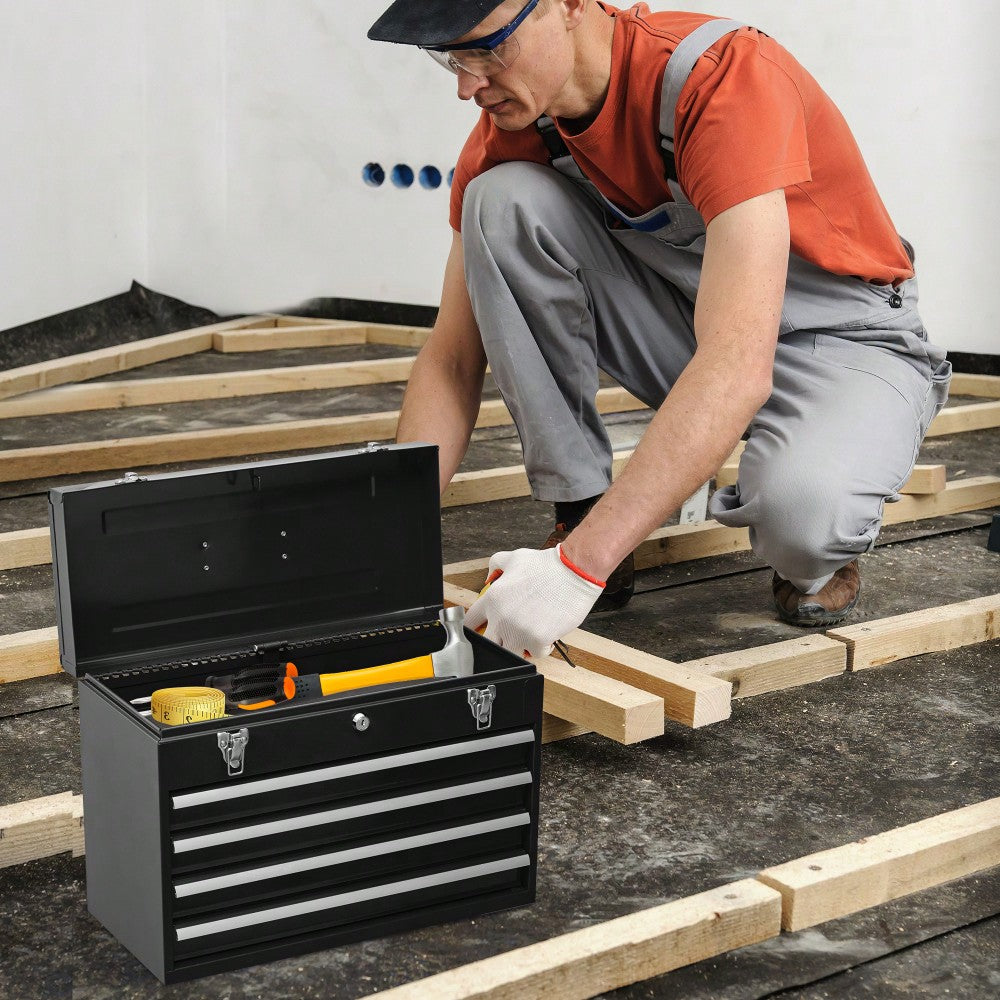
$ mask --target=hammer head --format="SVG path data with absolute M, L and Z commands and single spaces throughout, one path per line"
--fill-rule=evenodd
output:
M 446 643 L 442 649 L 432 654 L 433 671 L 435 677 L 467 677 L 473 675 L 474 650 L 465 633 L 464 625 L 465 609 L 459 606 L 442 609 L 439 617 L 447 636 Z

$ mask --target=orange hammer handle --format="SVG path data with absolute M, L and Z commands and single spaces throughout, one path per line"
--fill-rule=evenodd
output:
M 321 690 L 324 696 L 351 689 L 397 682 L 434 678 L 433 660 L 431 655 L 423 655 L 418 657 L 394 663 L 350 671 L 320 675 Z

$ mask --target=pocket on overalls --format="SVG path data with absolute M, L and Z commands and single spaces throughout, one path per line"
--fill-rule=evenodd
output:
M 856 277 L 835 274 L 826 271 L 791 253 L 782 313 L 781 334 L 804 330 L 849 332 L 881 329 L 890 323 L 894 324 L 906 317 L 904 325 L 908 324 L 913 304 L 890 285 L 877 285 Z
M 921 433 L 925 435 L 931 423 L 943 407 L 948 398 L 952 373 L 951 361 L 943 360 L 938 365 L 932 374 L 927 389 L 921 421 Z

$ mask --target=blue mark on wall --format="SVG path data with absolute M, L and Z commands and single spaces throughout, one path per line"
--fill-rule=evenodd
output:
M 452 186 L 455 171 L 452 167 L 445 176 L 440 169 L 432 165 L 425 165 L 417 172 L 410 166 L 404 163 L 398 163 L 391 168 L 388 177 L 394 187 L 401 189 L 411 188 L 416 180 L 423 190 L 438 190 L 445 182 L 448 187 Z M 387 178 L 386 171 L 381 164 L 373 161 L 365 164 L 362 170 L 362 179 L 365 185 L 377 188 L 383 186 Z

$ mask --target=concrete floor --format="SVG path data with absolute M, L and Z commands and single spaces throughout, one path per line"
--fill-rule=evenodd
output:
M 544 749 L 538 899 L 531 907 L 332 950 L 169 988 L 162 987 L 86 911 L 83 860 L 60 856 L 0 871 L 0 998 L 34 998 L 352 998 L 748 876 L 769 865 L 1000 795 L 1000 642 L 993 642 L 735 703 L 731 721 L 696 732 L 668 723 L 664 737 L 626 748 L 592 735 L 549 745 Z M 737 998 L 990 997 L 1000 993 L 1000 870 L 993 870 L 797 934 L 784 936 L 615 992 L 615 998 Z M 769 606 L 769 572 L 750 554 L 739 554 L 642 572 L 634 601 L 622 611 L 589 619 L 586 628 L 678 661 L 801 635 L 776 620 Z M 864 594 L 857 619 L 876 618 L 1000 591 L 1000 556 L 985 549 L 988 514 L 972 513 L 888 529 L 864 563 Z M 5 448 L 396 408 L 400 385 L 7 421 L 0 423 Z M 0 688 L 0 805 L 80 788 L 75 683 L 59 675 Z M 538 544 L 550 528 L 551 510 L 526 499 L 444 511 L 444 561 L 487 555 L 498 548 Z M 0 634 L 49 626 L 56 622 L 49 566 L 0 572 Z M 1000 471 L 1000 430 L 929 440 L 919 460 L 947 462 L 950 479 Z M 363 348 L 323 351 L 198 357 L 162 363 L 126 377 L 371 357 Z M 55 480 L 1 485 L 0 531 L 41 526 L 46 520 L 45 490 Z M 477 432 L 465 469 L 518 463 L 518 441 L 509 428 Z M 643 419 L 627 415 L 608 419 L 616 448 L 629 447 L 642 431 Z M 114 477 L 100 472 L 58 481 L 93 481 Z

